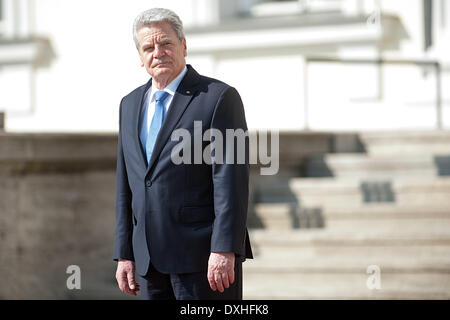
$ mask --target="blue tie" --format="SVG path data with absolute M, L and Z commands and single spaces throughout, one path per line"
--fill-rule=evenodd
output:
M 148 134 L 148 137 L 146 143 L 146 149 L 147 161 L 149 164 L 153 150 L 158 134 L 160 130 L 166 114 L 165 106 L 163 101 L 167 96 L 169 92 L 163 91 L 156 91 L 154 95 L 156 103 L 155 104 L 155 111 L 153 116 Z

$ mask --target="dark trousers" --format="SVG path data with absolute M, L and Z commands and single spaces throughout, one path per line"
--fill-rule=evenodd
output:
M 156 270 L 151 263 L 149 269 L 145 276 L 138 275 L 137 281 L 140 285 L 140 294 L 142 300 L 242 300 L 242 261 L 236 261 L 235 268 L 235 281 L 228 288 L 224 288 L 224 292 L 222 294 L 217 290 L 212 292 L 207 279 L 207 271 L 194 273 L 178 274 L 163 274 Z

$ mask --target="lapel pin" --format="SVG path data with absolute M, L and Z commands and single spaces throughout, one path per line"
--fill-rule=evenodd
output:
M 191 93 L 188 89 L 186 92 L 186 94 L 190 94 Z

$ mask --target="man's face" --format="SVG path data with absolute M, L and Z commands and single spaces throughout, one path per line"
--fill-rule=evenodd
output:
M 176 34 L 169 22 L 158 22 L 151 25 L 142 27 L 137 34 L 139 51 L 141 62 L 141 66 L 145 66 L 146 70 L 156 81 L 164 83 L 166 85 L 172 81 L 183 69 L 185 65 L 185 58 L 187 54 L 185 38 L 181 41 L 177 38 Z

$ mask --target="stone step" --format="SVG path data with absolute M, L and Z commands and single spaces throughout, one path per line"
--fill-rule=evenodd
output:
M 277 259 L 266 257 L 246 261 L 243 266 L 246 275 L 250 274 L 256 276 L 276 278 L 278 274 L 295 274 L 299 275 L 318 274 L 322 274 L 326 275 L 333 274 L 344 276 L 372 273 L 375 270 L 384 275 L 389 274 L 397 274 L 401 273 L 408 274 L 429 274 L 446 276 L 450 276 L 450 263 L 449 258 L 433 258 L 417 260 L 412 257 L 407 258 L 377 257 L 366 256 L 368 257 L 324 257 L 288 259 Z
M 266 229 L 288 229 L 298 227 L 296 226 L 297 214 L 298 209 L 296 204 L 284 203 L 256 203 L 253 208 L 255 215 L 261 220 L 262 226 Z
M 448 299 L 450 295 L 450 237 L 446 234 L 410 234 L 406 233 L 384 235 L 380 232 L 363 233 L 333 232 L 321 230 L 281 231 L 250 230 L 250 235 L 254 249 L 255 259 L 244 262 L 244 299 L 433 299 Z M 372 265 L 379 266 L 381 274 L 381 290 L 368 290 L 365 284 L 369 276 L 366 269 Z
M 304 273 L 296 272 L 278 272 L 276 276 L 246 271 L 244 266 L 244 299 L 370 299 L 450 299 L 450 273 L 410 273 L 406 272 L 394 273 L 380 271 L 380 289 L 369 289 L 367 283 L 371 275 L 366 273 L 365 269 L 355 273 L 338 273 L 308 272 Z
M 396 257 L 396 259 L 408 259 L 412 257 L 425 260 L 431 259 L 437 255 L 443 256 L 445 255 L 450 256 L 450 246 L 447 244 L 433 244 L 409 245 L 405 244 L 389 245 L 376 245 L 372 244 L 368 245 L 363 244 L 359 245 L 346 245 L 342 244 L 337 246 L 322 245 L 318 244 L 302 247 L 273 245 L 267 244 L 263 246 L 258 243 L 252 242 L 252 247 L 255 259 L 282 259 L 280 260 L 297 259 L 320 258 L 324 256 L 333 257 L 344 260 L 350 257 L 365 257 L 369 256 L 375 260 L 381 260 Z
M 421 272 L 444 273 L 450 273 L 450 256 L 431 256 L 419 259 L 415 256 L 411 255 L 407 256 L 374 256 L 361 252 L 358 254 L 343 256 L 332 256 L 324 255 L 317 257 L 309 257 L 292 255 L 286 256 L 286 259 L 281 259 L 279 255 L 275 258 L 267 255 L 259 256 L 245 262 L 245 267 L 248 272 L 257 273 L 297 272 L 302 273 L 307 273 L 311 272 L 322 273 L 352 273 L 364 271 L 370 266 L 376 265 L 384 272 L 392 273 L 403 272 Z
M 254 251 L 255 259 L 250 259 L 244 263 L 244 299 L 450 299 L 450 232 L 436 232 L 430 233 L 426 230 L 412 233 L 400 228 L 396 233 L 379 231 L 363 232 L 356 230 L 349 232 L 339 232 L 322 229 L 314 230 L 285 230 L 281 231 L 269 230 L 249 230 Z M 381 290 L 369 290 L 366 284 L 370 275 L 367 270 L 368 266 L 378 266 L 380 271 Z
M 380 132 L 360 132 L 359 137 L 366 150 L 371 154 L 389 154 L 394 155 L 417 154 L 425 154 L 446 155 L 450 155 L 450 131 L 440 131 L 434 130 L 432 131 L 402 131 Z
M 442 175 L 450 175 L 450 154 L 438 156 L 424 153 L 405 157 L 391 154 L 383 155 L 375 155 L 356 153 L 344 153 L 340 154 L 329 154 L 309 158 L 307 162 L 307 175 L 313 177 L 327 176 L 390 179 L 393 177 L 412 176 L 425 177 L 432 177 Z
M 407 229 L 411 231 L 416 230 L 441 231 L 450 230 L 450 209 L 438 207 L 409 207 L 411 206 L 400 207 L 390 204 L 383 204 L 371 206 L 363 206 L 359 208 L 339 208 L 324 210 L 301 210 L 296 204 L 282 203 L 257 203 L 253 208 L 256 215 L 260 220 L 265 229 L 283 229 L 300 228 L 323 227 L 327 229 L 347 229 L 352 230 L 364 228 L 365 229 L 390 230 L 395 231 L 399 228 Z
M 314 257 L 336 257 L 344 259 L 346 257 L 365 257 L 370 255 L 378 259 L 393 257 L 405 258 L 414 257 L 418 259 L 427 259 L 437 256 L 450 256 L 450 237 L 449 232 L 410 232 L 399 230 L 395 233 L 391 232 L 361 231 L 338 231 L 322 229 L 302 229 L 278 230 L 250 229 L 249 233 L 255 258 L 262 258 L 267 257 L 275 259 L 292 259 Z
M 417 232 L 423 230 L 431 233 L 434 232 L 444 232 L 450 230 L 450 219 L 422 219 L 418 222 L 417 219 L 387 220 L 380 220 L 370 219 L 363 221 L 354 221 L 330 220 L 324 220 L 324 227 L 328 230 L 346 230 L 350 231 L 355 230 L 375 230 L 387 232 L 395 232 L 400 229 L 410 232 Z
M 450 208 L 444 207 L 436 203 L 425 206 L 409 206 L 411 205 L 400 206 L 394 203 L 369 203 L 359 207 L 347 207 L 329 208 L 322 213 L 329 219 L 349 219 L 351 220 L 361 218 L 385 219 L 390 218 L 394 219 L 413 218 L 419 219 L 424 218 L 450 218 Z
M 302 207 L 319 207 L 319 208 L 359 206 L 376 201 L 395 203 L 400 206 L 406 205 L 415 206 L 439 205 L 445 208 L 450 208 L 450 177 L 419 178 L 413 177 L 395 179 L 391 181 L 375 180 L 369 181 L 372 183 L 378 183 L 378 185 L 367 185 L 367 181 L 362 179 L 346 178 L 294 178 L 290 180 L 290 186 L 292 191 L 296 196 L 298 201 Z
M 287 203 L 295 203 L 297 200 L 295 195 L 292 191 L 289 183 L 292 176 L 281 179 L 268 179 L 264 180 L 260 179 L 258 183 L 252 190 L 252 200 L 257 203 L 278 203 L 282 202 Z
M 365 204 L 358 207 L 354 206 L 346 208 L 346 207 L 327 208 L 321 211 L 326 219 L 347 220 L 370 219 L 412 219 L 439 218 L 443 219 L 450 218 L 450 208 L 443 207 L 436 204 L 424 207 L 416 206 L 400 206 L 390 203 L 376 203 L 372 204 Z M 289 215 L 290 211 L 295 209 L 297 204 L 287 203 L 256 203 L 253 208 L 264 217 L 268 219 L 281 219 Z
M 252 240 L 261 244 L 288 246 L 292 247 L 314 245 L 328 245 L 332 246 L 347 245 L 353 245 L 357 246 L 362 245 L 403 245 L 450 244 L 450 229 L 443 232 L 429 232 L 425 230 L 421 232 L 410 232 L 403 230 L 398 230 L 394 233 L 375 230 L 369 231 L 363 231 L 355 230 L 346 232 L 321 229 L 289 230 L 272 230 L 259 230 L 251 229 L 249 233 Z

